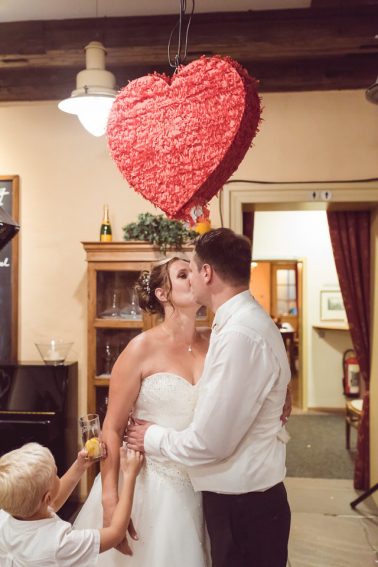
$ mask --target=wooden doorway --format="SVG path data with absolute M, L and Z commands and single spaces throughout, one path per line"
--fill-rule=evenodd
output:
M 299 408 L 304 409 L 302 364 L 303 310 L 303 260 L 278 260 L 253 259 L 251 266 L 250 290 L 255 298 L 271 316 L 280 330 L 287 352 L 292 375 L 292 385 L 293 405 Z
M 356 210 L 369 208 L 376 211 L 378 200 L 378 184 L 376 180 L 337 182 L 306 182 L 265 182 L 231 179 L 225 186 L 221 195 L 222 223 L 236 232 L 243 235 L 243 213 L 250 212 L 266 212 L 346 210 Z M 318 318 L 314 311 L 314 304 L 309 292 L 312 280 L 307 277 L 308 265 L 306 252 L 299 252 L 298 258 L 306 257 L 306 261 L 303 265 L 304 279 L 303 293 L 305 308 L 303 315 L 301 328 L 304 330 L 299 338 L 300 360 L 299 376 L 302 388 L 303 409 L 307 409 L 309 400 L 311 407 L 324 407 L 322 401 L 314 400 L 314 390 L 316 383 L 314 366 L 315 362 L 312 352 L 314 344 L 313 330 Z M 274 258 L 275 251 L 271 250 L 265 258 Z M 373 318 L 373 329 L 377 327 L 377 318 Z M 334 375 L 339 374 L 339 364 L 336 369 Z M 260 258 L 264 258 L 265 252 L 261 252 Z M 319 301 L 314 297 L 315 305 Z M 374 372 L 372 378 L 374 384 Z

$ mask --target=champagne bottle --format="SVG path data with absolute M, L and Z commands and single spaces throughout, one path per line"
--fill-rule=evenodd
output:
M 100 242 L 111 242 L 112 240 L 112 230 L 109 218 L 109 210 L 108 205 L 104 205 L 104 211 L 103 218 L 100 230 Z

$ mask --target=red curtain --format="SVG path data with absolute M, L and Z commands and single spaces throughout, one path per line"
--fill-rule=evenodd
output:
M 370 487 L 369 470 L 369 387 L 370 365 L 370 211 L 365 211 L 327 212 L 331 240 L 337 272 L 351 334 L 354 349 L 358 358 L 361 374 L 361 381 L 365 391 L 363 398 L 363 412 L 358 432 L 357 455 L 355 466 L 354 485 L 356 489 L 366 490 Z

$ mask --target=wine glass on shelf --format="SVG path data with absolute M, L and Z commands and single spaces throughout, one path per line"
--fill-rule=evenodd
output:
M 113 363 L 113 355 L 111 347 L 109 342 L 106 342 L 105 346 L 103 359 L 104 363 L 104 371 L 103 375 L 107 377 L 110 377 L 112 369 Z
M 140 307 L 135 289 L 133 289 L 131 293 L 130 314 L 131 318 L 134 319 L 141 319 L 141 314 L 142 312 Z
M 130 302 L 121 309 L 120 316 L 125 319 L 134 320 L 142 320 L 142 311 L 140 307 L 135 289 L 131 289 L 131 295 Z
M 100 313 L 100 318 L 111 319 L 113 319 L 120 318 L 121 314 L 120 308 L 119 305 L 119 291 L 115 290 L 112 295 L 112 301 L 111 306 Z

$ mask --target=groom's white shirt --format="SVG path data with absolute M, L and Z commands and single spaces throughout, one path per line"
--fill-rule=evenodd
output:
M 248 290 L 231 298 L 217 310 L 203 372 L 199 385 L 199 398 L 191 425 L 183 431 L 177 431 L 154 425 L 147 429 L 145 440 L 145 450 L 148 455 L 167 458 L 186 465 L 195 490 L 235 494 L 266 490 L 284 479 L 286 450 L 285 444 L 277 436 L 281 430 L 280 417 L 291 372 L 281 334 L 269 316 L 251 296 Z

